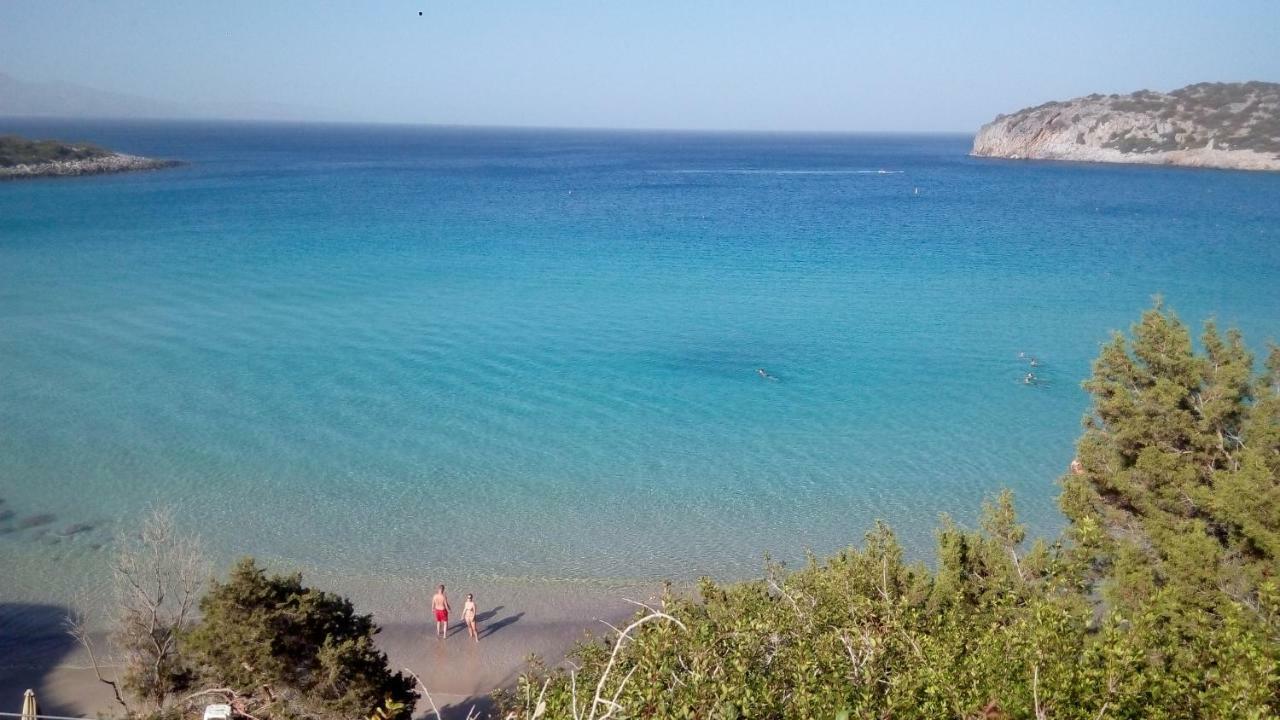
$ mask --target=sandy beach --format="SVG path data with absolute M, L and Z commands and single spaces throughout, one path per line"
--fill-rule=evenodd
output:
M 658 585 L 601 588 L 597 585 L 566 583 L 512 583 L 469 589 L 477 595 L 480 642 L 469 639 L 461 619 L 461 605 L 467 589 L 449 592 L 453 607 L 448 640 L 434 638 L 434 625 L 423 611 L 421 620 L 383 620 L 380 641 L 394 668 L 409 668 L 426 683 L 443 718 L 463 718 L 470 707 L 487 708 L 488 696 L 495 689 L 512 686 L 533 653 L 552 663 L 561 661 L 569 650 L 590 631 L 598 635 L 611 631 L 602 621 L 616 624 L 637 610 L 628 600 L 651 601 L 661 591 Z M 86 654 L 63 631 L 64 608 L 55 605 L 11 604 L 0 606 L 0 711 L 18 711 L 25 688 L 36 689 L 43 714 L 92 717 L 100 713 L 119 713 L 110 688 L 95 679 Z M 424 698 L 418 705 L 416 717 L 429 716 L 431 708 Z

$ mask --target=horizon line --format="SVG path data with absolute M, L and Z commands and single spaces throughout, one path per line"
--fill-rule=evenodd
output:
M 121 123 L 137 122 L 210 123 L 289 125 L 369 126 L 471 130 L 492 130 L 586 132 L 630 132 L 634 133 L 776 135 L 934 135 L 973 135 L 977 130 L 966 130 L 804 129 L 720 128 L 688 128 L 651 126 L 625 127 L 582 125 L 532 125 L 444 123 L 405 121 L 274 118 L 197 117 L 182 116 L 156 117 L 30 115 L 0 115 L 0 122 L 13 120 L 26 121 L 112 122 Z

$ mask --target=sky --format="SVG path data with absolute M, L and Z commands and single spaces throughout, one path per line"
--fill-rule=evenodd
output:
M 1053 99 L 1144 89 L 1168 90 L 1199 81 L 1280 80 L 1280 0 L 1127 0 L 1059 2 L 792 0 L 517 0 L 0 0 L 0 71 L 25 82 L 67 82 L 174 103 L 227 107 L 283 103 L 315 119 L 471 125 L 829 131 L 972 131 L 995 115 Z

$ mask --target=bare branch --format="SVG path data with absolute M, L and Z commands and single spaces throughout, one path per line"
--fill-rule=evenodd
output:
M 161 709 L 166 705 L 171 687 L 168 669 L 177 664 L 179 637 L 191 624 L 198 599 L 210 573 L 199 539 L 193 534 L 181 532 L 170 511 L 158 509 L 145 516 L 135 532 L 121 533 L 116 544 L 117 552 L 112 564 L 113 588 L 113 622 L 109 639 L 122 656 L 126 675 L 134 686 L 141 688 L 142 699 Z
M 615 643 L 608 662 L 597 685 L 591 707 L 590 720 L 602 720 L 611 716 L 617 706 L 616 700 L 635 671 L 634 667 L 621 682 L 614 695 L 614 701 L 605 700 L 601 697 L 609 677 L 616 663 L 618 655 L 626 640 L 630 639 L 632 633 L 645 623 L 660 619 L 668 620 L 687 632 L 687 628 L 681 621 L 666 613 L 650 609 L 650 613 L 638 619 L 625 628 L 619 635 Z M 597 719 L 596 712 L 597 708 L 601 703 L 611 707 L 606 714 Z
M 426 686 L 421 680 L 419 676 L 407 667 L 403 669 L 403 671 L 413 677 L 418 686 L 422 689 L 423 695 L 427 700 L 431 707 L 433 713 L 438 720 L 440 720 L 440 713 L 431 696 Z
M 1033 666 L 1033 683 L 1032 687 L 1033 693 L 1034 709 L 1036 720 L 1047 720 L 1047 716 L 1042 707 L 1040 701 L 1038 688 L 1039 684 L 1039 680 L 1038 663 Z
M 87 622 L 84 614 L 77 610 L 72 610 L 73 614 L 64 619 L 64 625 L 68 634 L 86 650 L 93 670 L 97 679 L 101 682 L 111 687 L 114 697 L 128 715 L 132 714 L 130 707 L 123 697 L 118 682 L 105 678 L 102 672 L 102 667 L 97 657 L 93 643 L 87 627 Z

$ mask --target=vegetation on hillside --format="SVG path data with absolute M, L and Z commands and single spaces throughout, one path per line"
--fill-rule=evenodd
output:
M 1152 152 L 1206 147 L 1211 141 L 1215 148 L 1226 150 L 1252 150 L 1265 153 L 1280 153 L 1280 84 L 1259 82 L 1242 83 L 1198 83 L 1164 94 L 1147 90 L 1124 96 L 1110 96 L 1106 98 L 1110 110 L 1119 113 L 1141 113 L 1158 119 L 1157 133 L 1151 134 L 1131 130 L 1111 138 L 1104 146 L 1119 149 L 1124 152 Z
M 862 545 L 790 573 L 773 565 L 762 580 L 727 586 L 703 581 L 698 598 L 671 596 L 619 636 L 579 647 L 568 670 L 534 669 L 499 704 L 521 718 L 1090 718 L 1267 718 L 1280 715 L 1280 349 L 1273 348 L 1259 376 L 1239 334 L 1206 326 L 1197 354 L 1188 328 L 1158 304 L 1133 327 L 1131 339 L 1118 335 L 1103 350 L 1085 387 L 1094 398 L 1072 472 L 1063 481 L 1062 506 L 1071 524 L 1060 540 L 1027 544 L 1008 492 L 985 505 L 979 530 L 963 530 L 945 517 L 937 536 L 937 568 L 907 563 L 890 529 L 877 525 Z
M 1200 83 L 1184 87 L 1169 94 L 1177 101 L 1165 110 L 1169 119 L 1194 122 L 1206 128 L 1209 135 L 1215 138 L 1216 146 L 1225 149 L 1251 149 L 1259 152 L 1280 153 L 1280 84 L 1253 81 L 1244 83 Z
M 1159 154 L 1198 151 L 1199 159 L 1173 158 L 1178 164 L 1199 164 L 1247 169 L 1276 169 L 1269 160 L 1280 160 L 1280 83 L 1247 82 L 1243 83 L 1199 83 L 1166 93 L 1144 90 L 1124 95 L 1091 95 L 1064 101 L 1053 101 L 998 117 L 975 137 L 975 152 L 981 155 L 1039 157 L 1054 159 L 1115 161 L 1115 156 L 1090 154 L 1093 149 L 1114 150 L 1128 156 L 1152 155 L 1151 160 L 1170 161 Z M 1214 156 L 1218 151 L 1241 151 L 1234 160 Z
M 81 143 L 73 145 L 53 140 L 29 140 L 13 135 L 2 135 L 0 139 L 0 167 L 10 167 L 20 165 L 33 165 L 53 162 L 91 159 L 110 155 L 111 151 L 89 144 Z

